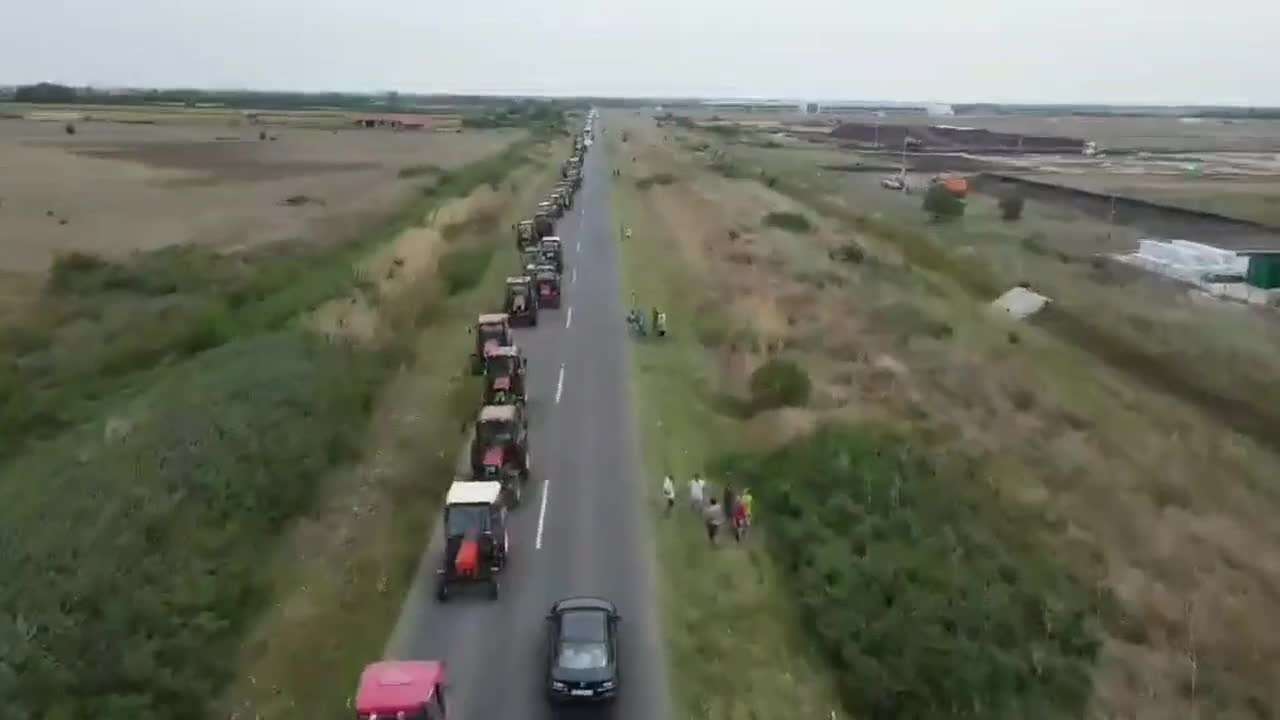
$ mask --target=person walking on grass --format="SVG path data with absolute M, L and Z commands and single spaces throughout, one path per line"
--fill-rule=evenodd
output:
M 742 542 L 746 535 L 749 527 L 750 521 L 748 509 L 747 510 L 746 492 L 736 500 L 732 513 L 732 526 L 734 530 L 735 539 L 738 543 Z
M 675 503 L 675 492 L 672 478 L 668 473 L 664 478 L 662 486 L 662 492 L 665 504 L 664 516 L 668 518 L 671 514 Z
M 704 520 L 709 541 L 712 546 L 717 545 L 717 537 L 720 527 L 725 523 L 725 514 L 715 498 L 711 498 L 706 508 L 703 512 Z
M 736 494 L 731 484 L 726 481 L 723 491 L 722 507 L 724 512 L 731 517 L 734 508 L 736 503 Z
M 694 511 L 700 513 L 704 510 L 703 506 L 705 501 L 705 481 L 701 478 L 699 474 L 695 473 L 689 483 L 689 494 L 691 506 Z

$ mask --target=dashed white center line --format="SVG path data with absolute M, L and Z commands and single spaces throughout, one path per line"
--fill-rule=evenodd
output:
M 566 316 L 565 328 L 567 329 L 571 326 L 573 309 L 571 305 L 568 309 Z
M 580 240 L 576 241 L 576 245 L 575 250 L 578 252 L 582 251 L 581 250 L 581 243 Z
M 571 278 L 571 283 L 576 283 L 577 272 L 576 271 L 576 267 L 572 269 Z
M 546 510 L 548 501 L 550 482 L 550 477 L 544 480 L 540 505 L 535 542 L 535 549 L 541 549 L 542 545 Z
M 558 404 L 561 399 L 563 390 L 565 369 L 565 365 L 562 363 L 560 367 L 555 396 L 555 403 Z

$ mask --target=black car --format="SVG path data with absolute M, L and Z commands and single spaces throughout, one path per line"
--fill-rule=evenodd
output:
M 607 701 L 615 697 L 620 679 L 619 675 L 617 629 L 620 617 L 615 606 L 606 599 L 592 597 L 572 597 L 556 601 L 547 617 L 549 628 L 547 690 L 552 701 Z

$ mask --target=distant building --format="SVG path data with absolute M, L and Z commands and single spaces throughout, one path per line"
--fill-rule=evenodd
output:
M 709 101 L 702 103 L 702 109 L 717 111 L 754 113 L 759 112 L 803 112 L 803 104 L 790 101 L 762 100 L 727 100 L 725 101 Z
M 400 130 L 410 130 L 435 129 L 456 126 L 460 123 L 460 118 L 455 115 L 440 115 L 405 113 L 382 113 L 373 115 L 363 115 L 356 118 L 354 124 L 359 127 L 372 128 L 388 128 Z

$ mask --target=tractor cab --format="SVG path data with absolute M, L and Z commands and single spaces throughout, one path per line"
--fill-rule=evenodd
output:
M 517 346 L 508 346 L 496 349 L 488 355 L 486 368 L 485 405 L 493 405 L 524 404 L 527 400 L 525 384 L 527 361 Z
M 572 207 L 575 188 L 570 181 L 567 179 L 557 184 L 555 189 L 563 198 L 566 209 Z
M 444 526 L 445 546 L 440 568 L 437 572 L 437 599 L 444 603 L 457 585 L 480 583 L 488 586 L 490 597 L 496 600 L 498 593 L 498 575 L 505 566 L 508 548 L 507 515 L 502 486 L 498 481 L 454 481 L 447 492 L 444 511 Z
M 553 217 L 558 219 L 563 216 L 565 210 L 566 204 L 560 192 L 554 190 L 548 197 L 547 201 L 550 206 L 550 211 Z
M 558 274 L 563 272 L 563 249 L 561 241 L 558 236 L 549 236 L 541 239 L 539 243 L 539 257 L 541 262 L 552 266 Z
M 445 665 L 438 661 L 406 661 L 392 660 L 376 662 L 366 666 L 361 675 L 354 703 L 357 720 L 390 720 L 397 717 L 406 720 L 446 720 L 445 683 Z
M 537 297 L 534 292 L 532 278 L 526 275 L 507 277 L 506 282 L 506 290 L 504 308 L 513 325 L 518 323 L 530 327 L 536 326 L 538 320 L 537 316 L 538 308 Z
M 535 238 L 540 240 L 543 237 L 551 235 L 555 232 L 554 229 L 550 203 L 540 203 L 534 217 Z
M 529 477 L 528 450 L 528 424 L 524 409 L 521 405 L 485 405 L 480 412 L 470 450 L 471 465 L 473 476 L 482 478 L 492 471 L 485 468 L 487 464 L 491 466 L 491 461 L 498 460 L 501 468 L 512 467 L 524 480 Z M 495 456 L 489 453 L 494 447 L 502 450 L 501 456 Z
M 488 351 L 500 347 L 507 346 L 513 343 L 510 320 L 506 313 L 491 313 L 479 315 L 474 329 L 475 341 L 475 348 L 472 354 L 472 372 L 477 375 L 483 373 L 485 364 L 485 358 Z
M 470 481 L 497 482 L 502 488 L 501 499 L 506 507 L 514 508 L 521 504 L 525 481 L 523 476 L 507 449 L 501 446 L 495 446 L 485 449 L 481 458 L 481 470 Z
M 521 254 L 520 266 L 524 268 L 525 274 L 532 275 L 536 268 L 539 262 L 539 253 L 536 244 L 522 249 Z
M 517 248 L 523 249 L 529 246 L 536 245 L 538 239 L 535 234 L 534 220 L 523 220 L 516 224 L 516 232 Z
M 552 264 L 539 264 L 533 274 L 535 286 L 537 291 L 540 305 L 550 308 L 561 308 L 561 277 Z

